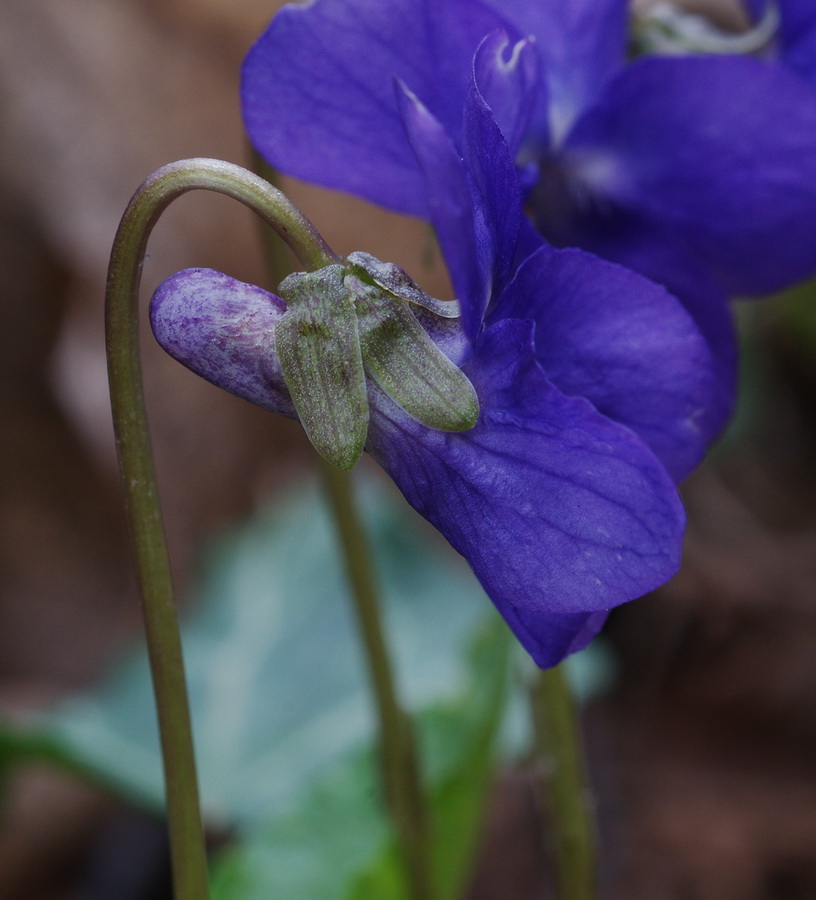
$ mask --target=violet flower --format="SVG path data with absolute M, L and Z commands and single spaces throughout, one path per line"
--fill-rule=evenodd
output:
M 707 437 L 705 423 L 715 384 L 710 352 L 689 314 L 665 290 L 635 274 L 577 250 L 555 250 L 526 233 L 517 179 L 509 149 L 482 93 L 516 94 L 518 69 L 506 66 L 495 37 L 482 48 L 476 81 L 464 92 L 457 151 L 440 121 L 406 87 L 398 87 L 396 113 L 416 154 L 416 171 L 432 201 L 429 213 L 437 230 L 461 308 L 460 318 L 440 318 L 424 304 L 409 306 L 413 317 L 475 388 L 480 410 L 477 424 L 468 430 L 444 431 L 423 424 L 393 397 L 388 381 L 366 363 L 368 418 L 365 445 L 408 499 L 468 561 L 499 612 L 539 666 L 551 666 L 588 643 L 601 626 L 608 610 L 665 582 L 678 567 L 685 516 L 674 483 L 701 458 Z M 283 298 L 212 271 L 195 269 L 178 273 L 159 286 L 151 305 L 151 322 L 159 343 L 179 361 L 217 385 L 281 415 L 296 415 L 276 350 L 277 333 L 290 312 Z M 358 279 L 345 277 L 354 302 Z M 385 278 L 377 284 L 395 301 Z
M 768 55 L 781 61 L 812 84 L 816 85 L 816 5 L 810 0 L 774 0 L 773 4 L 779 17 L 779 26 Z M 769 0 L 746 0 L 746 7 L 754 20 L 759 21 L 768 13 Z
M 461 151 L 461 109 L 476 47 L 497 28 L 512 36 L 502 52 L 502 65 L 519 69 L 519 91 L 485 91 L 521 172 L 529 212 L 540 233 L 557 246 L 579 246 L 645 274 L 682 299 L 705 334 L 719 363 L 720 407 L 724 415 L 733 394 L 734 344 L 727 297 L 768 292 L 788 285 L 816 271 L 816 107 L 809 87 L 782 66 L 754 57 L 627 58 L 627 0 L 316 0 L 282 8 L 247 56 L 243 73 L 243 106 L 246 125 L 257 150 L 275 167 L 288 174 L 358 195 L 401 212 L 429 218 L 435 198 L 427 193 L 420 168 L 403 135 L 391 81 L 401 79 L 443 124 Z M 811 0 L 783 0 L 783 5 L 803 15 Z M 521 53 L 525 36 L 534 36 L 533 53 Z

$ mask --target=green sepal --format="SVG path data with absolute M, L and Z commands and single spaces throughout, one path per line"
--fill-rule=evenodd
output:
M 363 361 L 367 371 L 384 391 L 411 416 L 428 427 L 444 431 L 462 431 L 471 429 L 476 423 L 479 415 L 479 403 L 475 390 L 465 375 L 433 342 L 405 303 L 376 284 L 367 283 L 355 274 L 348 274 L 345 279 L 346 288 L 353 297 L 357 315 Z
M 443 318 L 453 319 L 459 317 L 460 311 L 458 300 L 441 301 L 425 293 L 418 286 L 403 269 L 393 263 L 381 261 L 369 254 L 361 251 L 356 251 L 349 254 L 347 259 L 351 266 L 351 272 L 367 283 L 375 283 L 398 298 L 430 311 Z
M 338 263 L 313 272 L 291 274 L 279 285 L 278 292 L 289 308 L 276 327 L 276 344 L 282 371 L 296 410 L 309 439 L 319 453 L 339 469 L 349 469 L 357 462 L 364 448 L 368 425 L 368 403 L 360 340 L 354 304 L 343 284 L 344 267 Z

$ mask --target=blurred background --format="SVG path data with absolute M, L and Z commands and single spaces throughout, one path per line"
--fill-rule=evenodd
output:
M 120 216 L 140 180 L 164 163 L 189 156 L 211 156 L 248 164 L 238 101 L 239 66 L 245 51 L 281 3 L 267 0 L 0 0 L 0 711 L 20 721 L 97 682 L 141 631 L 112 439 L 104 358 L 102 306 L 107 255 Z M 744 345 L 742 406 L 732 429 L 684 490 L 690 519 L 683 570 L 665 590 L 614 613 L 606 637 L 616 664 L 605 690 L 586 707 L 587 745 L 604 841 L 606 897 L 652 900 L 805 900 L 816 897 L 816 292 L 806 286 L 780 298 L 740 308 Z M 298 428 L 213 389 L 161 354 L 145 333 L 144 361 L 153 434 L 174 567 L 183 594 L 208 539 L 247 517 L 310 465 L 310 451 Z M 119 900 L 168 896 L 162 831 L 151 817 L 111 793 L 40 763 L 5 766 L 0 817 L 0 897 L 9 900 Z M 176 202 L 153 233 L 144 281 L 146 295 L 164 277 L 185 266 L 205 265 L 260 284 L 265 278 L 259 235 L 251 213 L 223 198 L 197 195 Z M 498 776 L 470 900 L 548 897 L 529 773 L 517 765 Z M 431 294 L 445 292 L 445 277 L 425 227 L 348 198 L 287 182 L 284 187 L 340 253 L 362 248 L 418 274 Z

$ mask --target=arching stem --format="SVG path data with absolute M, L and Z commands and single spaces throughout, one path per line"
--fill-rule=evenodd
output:
M 291 248 L 307 269 L 317 269 L 339 261 L 309 221 L 276 189 L 248 170 L 219 160 L 195 159 L 174 162 L 151 175 L 139 188 L 124 213 L 112 249 L 106 291 L 106 338 L 111 402 L 118 454 L 133 536 L 162 749 L 175 900 L 205 900 L 208 894 L 206 856 L 179 626 L 145 410 L 138 337 L 138 300 L 142 267 L 148 238 L 162 211 L 179 195 L 198 189 L 214 191 L 241 201 L 266 221 Z

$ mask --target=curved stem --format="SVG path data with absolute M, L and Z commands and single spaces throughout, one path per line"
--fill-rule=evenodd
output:
M 349 474 L 321 460 L 324 479 L 342 546 L 358 624 L 366 656 L 379 724 L 380 754 L 386 799 L 403 853 L 412 900 L 432 900 L 435 894 L 430 863 L 429 822 L 420 779 L 418 759 L 411 721 L 398 700 L 395 676 L 380 617 L 380 604 L 370 553 L 354 501 Z
M 243 202 L 270 224 L 308 268 L 318 268 L 338 261 L 312 225 L 279 191 L 249 171 L 219 160 L 193 159 L 169 164 L 151 175 L 136 192 L 121 221 L 112 249 L 106 291 L 106 336 L 111 403 L 120 465 L 133 535 L 162 748 L 175 900 L 205 900 L 208 894 L 206 859 L 180 636 L 168 554 L 158 496 L 143 393 L 138 334 L 138 298 L 142 267 L 148 238 L 163 209 L 179 195 L 195 189 L 213 190 Z
M 560 897 L 564 900 L 594 900 L 597 896 L 597 866 L 596 829 L 586 777 L 579 719 L 562 663 L 556 668 L 539 671 L 531 689 L 531 698 L 537 760 L 541 768 L 540 777 L 543 805 L 548 812 L 553 835 L 556 873 Z

